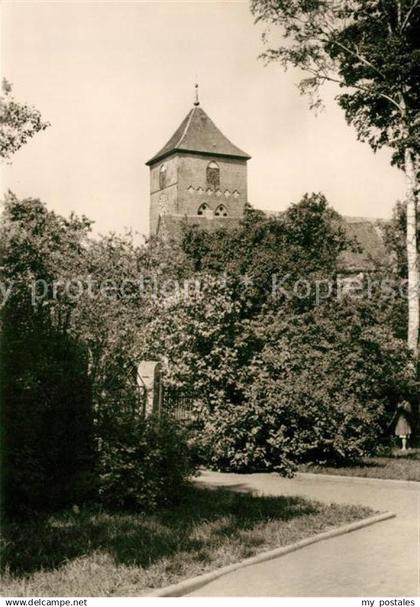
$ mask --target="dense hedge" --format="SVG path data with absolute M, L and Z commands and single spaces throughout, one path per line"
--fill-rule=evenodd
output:
M 91 385 L 88 377 L 86 355 L 82 348 L 70 337 L 55 330 L 46 322 L 40 322 L 29 310 L 25 320 L 3 314 L 1 349 L 1 397 L 3 506 L 9 511 L 20 511 L 28 509 L 54 508 L 82 501 L 91 495 L 93 451 Z

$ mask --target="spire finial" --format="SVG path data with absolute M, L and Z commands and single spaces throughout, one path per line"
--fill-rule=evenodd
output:
M 197 83 L 195 83 L 195 97 L 194 106 L 199 106 L 200 104 L 199 97 L 199 93 L 198 88 L 199 90 L 199 84 Z

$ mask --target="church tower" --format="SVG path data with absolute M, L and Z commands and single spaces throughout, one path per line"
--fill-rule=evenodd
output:
M 196 85 L 196 97 L 193 107 L 164 147 L 146 163 L 150 168 L 150 234 L 168 234 L 176 237 L 182 223 L 198 225 L 207 229 L 215 229 L 223 226 L 236 225 L 243 214 L 247 198 L 247 162 L 251 157 L 234 145 L 226 138 L 200 106 L 198 98 L 198 85 Z

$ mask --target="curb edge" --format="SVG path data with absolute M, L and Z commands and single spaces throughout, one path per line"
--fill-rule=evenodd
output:
M 212 581 L 236 570 L 277 558 L 305 547 L 312 544 L 348 533 L 396 517 L 395 513 L 388 511 L 383 513 L 376 515 L 323 532 L 289 545 L 269 550 L 235 563 L 214 570 L 169 586 L 163 588 L 149 594 L 143 595 L 149 597 L 177 597 L 182 596 L 207 584 Z

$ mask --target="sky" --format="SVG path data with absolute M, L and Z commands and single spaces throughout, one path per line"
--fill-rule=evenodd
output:
M 309 101 L 295 87 L 301 76 L 295 69 L 284 72 L 279 64 L 265 65 L 258 57 L 263 50 L 260 27 L 255 25 L 247 2 L 177 1 L 164 2 L 3 2 L 1 9 L 1 74 L 12 83 L 15 97 L 38 108 L 51 126 L 19 151 L 1 173 L 1 190 L 12 189 L 19 197 L 38 197 L 54 210 L 67 216 L 71 210 L 94 220 L 97 233 L 129 229 L 148 234 L 149 170 L 145 164 L 167 141 L 192 106 L 195 80 L 199 81 L 201 106 L 230 140 L 253 157 L 248 164 L 248 199 L 256 208 L 281 211 L 300 199 L 305 192 L 323 192 L 333 207 L 343 215 L 390 218 L 395 201 L 404 197 L 404 175 L 390 164 L 390 153 L 386 149 L 374 154 L 366 143 L 358 142 L 353 128 L 347 125 L 331 88 L 324 91 L 326 109 L 317 116 L 309 108 Z

